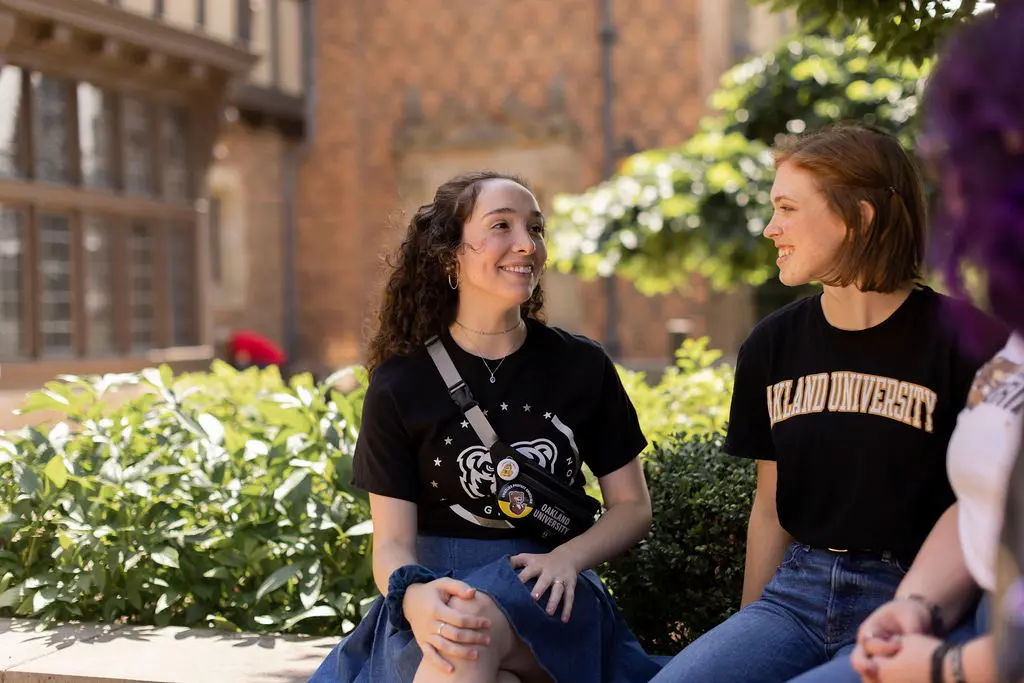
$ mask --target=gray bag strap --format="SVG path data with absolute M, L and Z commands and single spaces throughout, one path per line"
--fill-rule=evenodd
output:
M 427 349 L 430 356 L 438 370 L 453 400 L 460 408 L 485 447 L 489 449 L 499 438 L 471 393 L 468 386 L 464 381 L 455 367 L 450 355 L 439 337 L 436 336 L 427 341 Z

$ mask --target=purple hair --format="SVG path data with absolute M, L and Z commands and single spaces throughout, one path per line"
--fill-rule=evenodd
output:
M 960 266 L 967 261 L 976 264 L 987 273 L 989 303 L 993 314 L 1019 332 L 1024 332 L 1024 225 L 1024 89 L 1020 86 L 1024 69 L 1024 0 L 1002 0 L 994 10 L 981 16 L 949 38 L 926 88 L 921 154 L 934 157 L 943 185 L 943 198 L 934 222 L 936 240 L 945 274 L 954 294 L 965 295 Z

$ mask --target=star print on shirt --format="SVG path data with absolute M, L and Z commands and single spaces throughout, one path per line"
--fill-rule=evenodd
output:
M 453 441 L 454 440 L 450 437 L 446 437 L 448 438 L 445 438 L 445 445 L 452 445 Z
M 441 460 L 438 458 L 437 457 L 434 461 L 434 463 L 436 467 L 440 467 L 441 465 Z
M 432 487 L 437 488 L 438 488 L 438 483 L 435 481 L 431 481 L 431 483 Z
M 531 408 L 532 407 L 528 404 L 526 404 L 523 406 L 523 410 L 526 412 L 530 412 Z
M 501 405 L 500 403 L 500 407 L 502 411 L 507 411 L 508 409 L 508 404 L 503 402 Z
M 461 426 L 465 429 L 469 427 L 469 425 L 468 421 L 465 421 L 465 420 L 461 422 Z
M 544 418 L 546 419 L 550 419 L 553 413 L 547 412 L 544 414 Z

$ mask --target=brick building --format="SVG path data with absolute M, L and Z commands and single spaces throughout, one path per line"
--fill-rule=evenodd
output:
M 771 43 L 786 29 L 786 20 L 747 8 L 743 0 L 100 0 L 0 0 L 0 150 L 0 390 L 34 386 L 57 373 L 124 371 L 162 360 L 196 367 L 208 361 L 229 329 L 251 328 L 282 342 L 303 368 L 320 371 L 360 359 L 381 279 L 380 254 L 404 233 L 403 215 L 427 199 L 435 186 L 458 171 L 483 167 L 519 172 L 531 180 L 545 209 L 556 193 L 579 191 L 599 181 L 610 163 L 632 150 L 683 142 L 694 129 L 720 73 L 744 53 Z M 752 321 L 749 292 L 715 295 L 696 279 L 690 292 L 650 299 L 617 282 L 617 334 L 624 363 L 658 368 L 669 358 L 671 330 L 708 335 L 727 352 L 734 351 Z M 606 341 L 606 285 L 553 274 L 546 281 L 551 322 Z
M 298 347 L 303 358 L 334 365 L 359 356 L 365 316 L 379 286 L 378 247 L 395 243 L 404 228 L 401 220 L 442 181 L 460 170 L 488 167 L 517 171 L 531 180 L 544 209 L 556 193 L 582 190 L 604 178 L 606 101 L 612 118 L 612 158 L 626 151 L 683 142 L 695 128 L 719 74 L 752 46 L 746 0 L 636 0 L 612 2 L 593 0 L 421 0 L 417 2 L 384 1 L 317 3 L 311 141 L 303 157 L 296 208 L 298 319 Z M 659 367 L 669 358 L 669 323 L 711 336 L 725 350 L 734 351 L 752 323 L 748 292 L 716 296 L 696 280 L 692 290 L 677 296 L 646 298 L 624 283 L 618 285 L 620 357 L 629 364 Z M 606 340 L 604 283 L 582 283 L 570 277 L 550 276 L 546 281 L 551 322 Z M 602 31 L 606 26 L 605 7 L 611 7 L 610 23 L 615 38 L 610 57 L 612 93 L 603 87 Z M 757 38 L 780 35 L 785 22 L 770 17 L 758 23 Z

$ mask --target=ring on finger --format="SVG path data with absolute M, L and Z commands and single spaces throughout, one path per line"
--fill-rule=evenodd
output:
M 438 627 L 437 630 L 437 634 L 443 638 L 443 630 L 446 625 L 446 623 L 444 622 L 440 622 Z
M 553 583 L 564 587 L 564 581 L 561 579 L 554 579 Z

